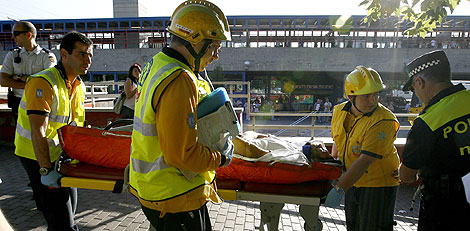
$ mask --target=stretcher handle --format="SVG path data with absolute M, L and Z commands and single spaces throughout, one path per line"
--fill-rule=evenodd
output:
M 114 121 L 105 127 L 104 130 L 110 130 L 112 128 L 120 126 L 124 126 L 133 124 L 133 119 L 119 119 L 115 121 Z

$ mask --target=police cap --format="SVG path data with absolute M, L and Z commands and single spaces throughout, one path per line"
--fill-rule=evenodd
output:
M 426 70 L 427 71 L 437 70 L 439 68 L 450 68 L 448 59 L 444 51 L 440 50 L 435 50 L 437 51 L 432 51 L 422 55 L 416 58 L 405 66 L 405 73 L 407 74 L 408 80 L 404 86 L 402 91 L 408 91 L 412 83 L 413 76 L 417 74 Z M 444 78 L 445 76 L 441 76 Z

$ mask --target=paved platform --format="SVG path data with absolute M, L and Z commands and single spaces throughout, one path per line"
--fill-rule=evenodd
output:
M 80 230 L 136 230 L 143 231 L 149 229 L 149 224 L 140 208 L 138 201 L 128 193 L 116 194 L 106 191 L 79 189 L 79 199 L 77 213 L 75 218 Z M 32 190 L 27 186 L 28 182 L 27 176 L 18 159 L 13 153 L 14 147 L 7 145 L 0 145 L 0 178 L 3 182 L 0 186 L 0 209 L 13 228 L 18 231 L 31 230 L 46 230 L 46 224 L 40 212 L 36 210 L 34 201 L 32 199 Z M 248 201 L 226 201 L 218 205 L 208 203 L 208 207 L 213 230 L 228 231 L 259 230 L 260 218 L 259 203 Z M 404 185 L 399 188 L 395 212 L 395 220 L 397 224 L 393 229 L 399 231 L 406 231 L 417 230 L 418 212 L 418 204 L 416 204 L 414 212 L 409 210 L 411 199 L 415 189 Z M 323 224 L 323 230 L 346 230 L 345 223 L 345 214 L 343 208 L 333 209 L 321 206 L 319 216 Z M 298 231 L 303 230 L 303 218 L 298 214 L 299 205 L 287 204 L 282 211 L 278 230 L 289 231 Z

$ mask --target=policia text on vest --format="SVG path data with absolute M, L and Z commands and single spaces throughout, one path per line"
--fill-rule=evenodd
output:
M 455 123 L 456 124 L 452 126 L 448 126 L 443 129 L 443 135 L 444 139 L 448 139 L 450 134 L 454 132 L 459 134 L 468 133 L 466 132 L 470 133 L 470 118 L 466 118 L 468 119 L 463 119 Z M 459 147 L 461 157 L 462 156 L 466 155 L 464 154 L 470 155 L 470 146 L 461 146 L 463 147 Z

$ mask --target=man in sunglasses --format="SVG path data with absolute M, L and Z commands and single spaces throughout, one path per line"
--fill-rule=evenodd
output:
M 411 131 L 408 135 L 407 140 L 402 156 L 403 160 L 399 172 L 402 183 L 414 183 L 418 178 L 418 173 L 422 180 L 422 192 L 419 215 L 418 230 L 458 230 L 469 225 L 470 205 L 466 198 L 462 178 L 470 172 L 470 110 L 468 104 L 470 100 L 470 92 L 466 90 L 462 84 L 456 85 L 451 84 L 451 71 L 449 62 L 445 52 L 440 50 L 430 52 L 418 57 L 406 65 L 405 71 L 409 79 L 402 90 L 412 90 L 423 103 L 425 107 L 414 121 Z
M 17 122 L 18 114 L 18 108 L 24 89 L 26 80 L 28 76 L 39 72 L 45 69 L 52 67 L 56 64 L 56 58 L 54 54 L 48 50 L 39 46 L 36 42 L 36 29 L 32 23 L 27 21 L 19 21 L 14 24 L 12 32 L 12 37 L 15 41 L 18 47 L 11 50 L 5 57 L 0 73 L 0 85 L 3 87 L 9 87 L 8 101 L 8 105 L 12 110 L 15 123 Z

